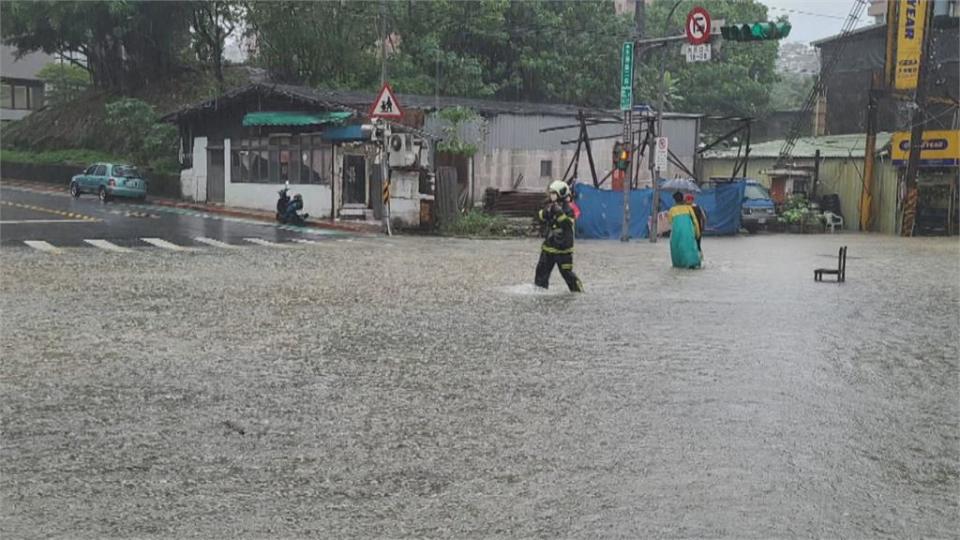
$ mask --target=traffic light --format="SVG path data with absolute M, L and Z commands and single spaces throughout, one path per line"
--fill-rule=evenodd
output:
M 618 170 L 625 171 L 629 169 L 631 157 L 628 146 L 622 143 L 618 142 L 614 144 L 613 155 L 614 167 Z
M 721 35 L 724 39 L 732 41 L 751 41 L 778 40 L 788 36 L 792 28 L 789 22 L 784 21 L 782 22 L 761 22 L 749 24 L 741 24 L 725 26 L 721 27 Z

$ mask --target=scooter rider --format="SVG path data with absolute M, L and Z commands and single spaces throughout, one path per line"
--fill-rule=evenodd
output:
M 303 204 L 302 195 L 298 193 L 294 195 L 292 199 L 285 210 L 282 222 L 288 224 L 303 224 L 307 216 L 305 213 L 302 217 L 297 213 L 303 209 Z
M 540 257 L 536 268 L 535 285 L 546 289 L 549 285 L 549 278 L 554 266 L 558 266 L 561 274 L 571 292 L 583 292 L 583 286 L 573 270 L 573 253 L 575 222 L 576 218 L 569 187 L 562 181 L 554 181 L 549 188 L 550 203 L 538 212 L 538 219 L 546 224 L 547 232 L 546 237 L 542 245 Z

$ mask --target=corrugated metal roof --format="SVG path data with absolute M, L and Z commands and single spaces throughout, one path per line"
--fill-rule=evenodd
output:
M 806 158 L 813 157 L 816 151 L 820 149 L 821 157 L 848 157 L 863 158 L 865 153 L 866 139 L 866 134 L 847 134 L 816 137 L 804 137 L 797 139 L 792 155 L 799 158 Z M 785 140 L 775 140 L 762 143 L 751 144 L 749 158 L 777 158 Z M 879 156 L 889 154 L 888 148 L 892 134 L 887 132 L 879 132 L 876 137 L 876 150 Z M 738 152 L 736 147 L 717 151 L 709 151 L 704 154 L 704 158 L 736 158 Z
M 255 83 L 244 87 L 231 90 L 215 98 L 195 104 L 165 115 L 161 120 L 170 121 L 193 115 L 206 109 L 213 109 L 231 100 L 253 93 L 280 95 L 297 101 L 334 110 L 348 108 L 365 112 L 376 97 L 373 93 L 354 91 L 319 90 L 304 86 L 276 84 Z M 567 104 L 500 101 L 495 100 L 440 96 L 440 97 L 406 94 L 398 94 L 397 98 L 402 108 L 433 110 L 438 106 L 442 109 L 458 106 L 467 107 L 485 116 L 494 116 L 500 114 L 556 116 L 575 118 L 581 109 L 586 113 L 619 121 L 621 117 L 619 111 L 596 109 Z M 702 114 L 664 112 L 664 118 L 702 118 Z

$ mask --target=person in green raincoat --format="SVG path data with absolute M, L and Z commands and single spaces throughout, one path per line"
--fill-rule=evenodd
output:
M 672 265 L 675 267 L 692 269 L 699 268 L 701 264 L 701 257 L 697 245 L 697 239 L 700 233 L 699 228 L 699 222 L 692 206 L 684 203 L 683 193 L 675 192 L 673 196 L 675 203 L 668 213 L 671 225 L 670 241 Z

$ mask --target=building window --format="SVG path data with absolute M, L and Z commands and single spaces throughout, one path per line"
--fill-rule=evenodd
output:
M 278 135 L 265 138 L 246 138 L 235 140 L 231 150 L 231 183 L 281 183 L 288 182 L 296 184 L 329 184 L 331 180 L 332 146 L 317 135 Z
M 540 165 L 540 177 L 552 177 L 552 160 L 541 160 Z
M 12 92 L 12 87 L 7 84 L 2 84 L 0 87 L 0 107 L 9 109 L 13 109 Z
M 14 85 L 13 88 L 13 108 L 18 109 L 29 109 L 28 95 L 27 86 Z
M 44 104 L 44 96 L 43 87 L 39 86 L 33 86 L 29 88 L 29 92 L 30 108 L 34 110 L 40 109 Z

